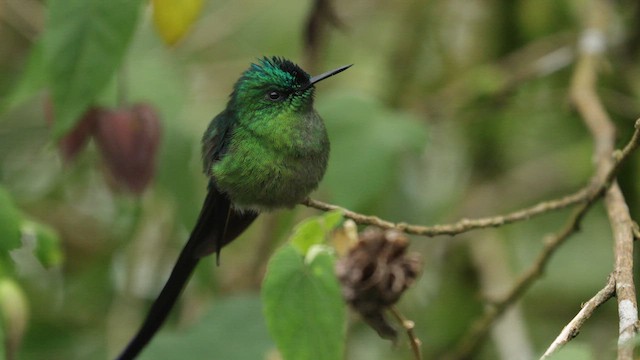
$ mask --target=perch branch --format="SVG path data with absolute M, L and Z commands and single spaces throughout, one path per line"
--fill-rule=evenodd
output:
M 634 135 L 622 151 L 614 152 L 614 156 L 606 155 L 610 159 L 610 165 L 606 163 L 599 163 L 596 173 L 596 179 L 602 179 L 587 192 L 584 201 L 575 211 L 562 230 L 546 240 L 544 247 L 532 266 L 520 276 L 510 291 L 503 297 L 492 304 L 481 318 L 476 321 L 460 342 L 451 358 L 459 359 L 466 358 L 471 355 L 486 336 L 493 323 L 511 304 L 515 303 L 542 274 L 549 260 L 559 246 L 574 233 L 579 230 L 581 220 L 595 202 L 607 192 L 607 197 L 610 197 L 611 190 L 607 191 L 612 183 L 617 186 L 613 181 L 620 168 L 620 164 L 630 156 L 640 143 L 640 120 L 636 120 Z M 620 330 L 621 338 L 626 332 L 636 333 L 637 311 L 635 320 L 628 320 L 633 318 L 633 309 L 637 308 L 634 295 L 628 299 L 623 308 L 625 315 L 620 314 L 621 323 Z M 633 226 L 629 218 L 629 226 L 623 226 L 621 231 L 629 232 L 630 244 L 625 241 L 625 246 L 632 246 L 633 236 L 632 237 Z M 616 294 L 619 287 L 617 283 L 619 275 L 618 264 L 620 255 L 616 251 Z M 619 266 L 628 271 L 632 264 L 632 259 L 627 259 Z M 625 291 L 631 290 L 634 294 L 632 278 L 629 286 L 623 286 Z M 614 202 L 618 203 L 623 202 L 625 209 L 624 199 L 616 198 Z M 623 209 L 618 209 L 615 214 L 620 218 Z M 627 257 L 632 256 L 632 251 L 623 255 Z M 630 280 L 626 279 L 628 285 Z
M 450 358 L 457 359 L 464 359 L 469 358 L 486 337 L 493 323 L 513 304 L 521 297 L 538 278 L 542 276 L 545 268 L 551 257 L 560 246 L 574 233 L 579 230 L 581 220 L 598 198 L 602 191 L 595 191 L 588 197 L 588 201 L 581 204 L 574 212 L 561 231 L 546 239 L 543 249 L 530 268 L 521 274 L 507 294 L 500 299 L 494 300 L 488 307 L 483 316 L 474 322 L 466 333 L 459 342 Z
M 533 282 L 541 276 L 548 262 L 555 251 L 567 238 L 578 230 L 582 219 L 597 199 L 606 194 L 605 203 L 614 232 L 616 265 L 614 273 L 619 306 L 620 327 L 619 344 L 619 359 L 632 359 L 632 348 L 625 346 L 626 341 L 637 332 L 637 309 L 632 274 L 633 225 L 622 193 L 614 180 L 622 163 L 640 144 L 640 120 L 636 120 L 634 133 L 628 144 L 620 151 L 614 152 L 615 129 L 609 119 L 595 91 L 596 74 L 595 70 L 596 60 L 592 53 L 582 54 L 576 67 L 571 92 L 572 98 L 582 116 L 594 139 L 595 146 L 594 151 L 596 162 L 595 185 L 587 192 L 585 200 L 575 211 L 562 230 L 546 240 L 544 248 L 532 266 L 524 272 L 511 290 L 502 298 L 489 307 L 484 316 L 477 320 L 460 342 L 453 355 L 454 358 L 466 358 L 473 352 L 486 336 L 492 324 L 512 304 L 523 295 Z M 619 291 L 623 292 L 621 297 Z M 622 284 L 618 283 L 622 279 Z
M 302 204 L 309 207 L 324 211 L 338 210 L 342 211 L 345 217 L 351 219 L 358 224 L 365 225 L 371 225 L 386 229 L 395 229 L 410 234 L 431 237 L 442 235 L 449 235 L 453 236 L 477 229 L 497 227 L 516 222 L 526 220 L 544 213 L 565 208 L 585 200 L 589 191 L 589 185 L 571 194 L 557 199 L 541 202 L 533 206 L 502 215 L 472 219 L 462 219 L 454 223 L 429 226 L 417 225 L 409 224 L 401 222 L 397 223 L 382 219 L 376 216 L 361 214 L 333 204 L 326 203 L 310 198 L 305 199 Z
M 617 174 L 621 166 L 640 145 L 640 119 L 635 122 L 635 130 L 631 138 L 622 150 L 614 152 L 607 157 L 611 158 L 612 164 L 602 176 L 599 171 L 590 184 L 573 194 L 559 199 L 540 203 L 534 206 L 501 216 L 471 220 L 463 220 L 452 224 L 431 226 L 431 227 L 401 223 L 395 223 L 372 216 L 365 215 L 348 210 L 339 206 L 325 203 L 309 198 L 302 202 L 304 205 L 324 211 L 341 210 L 346 217 L 359 224 L 372 225 L 388 229 L 396 229 L 407 233 L 426 236 L 447 235 L 453 235 L 479 228 L 497 226 L 525 219 L 545 212 L 580 203 L 561 231 L 550 237 L 545 242 L 545 246 L 531 267 L 520 276 L 511 290 L 501 299 L 494 301 L 482 318 L 478 319 L 470 328 L 469 332 L 461 340 L 452 358 L 464 358 L 472 353 L 486 336 L 493 322 L 530 287 L 543 273 L 544 269 L 554 252 L 568 238 L 579 229 L 580 222 L 591 207 L 605 192 Z
M 589 12 L 588 25 L 581 38 L 580 55 L 572 81 L 571 92 L 572 100 L 594 139 L 595 145 L 595 158 L 598 176 L 610 173 L 608 169 L 616 167 L 615 160 L 609 156 L 614 147 L 615 137 L 615 127 L 607 113 L 596 91 L 597 79 L 597 68 L 600 58 L 606 47 L 605 31 L 608 27 L 609 3 L 601 0 L 594 3 Z M 633 276 L 633 255 L 634 227 L 625 198 L 616 181 L 611 177 L 611 185 L 606 192 L 604 202 L 613 234 L 615 263 L 614 267 L 615 291 L 618 303 L 619 326 L 618 347 L 618 360 L 634 359 L 633 346 L 630 341 L 638 333 L 638 314 L 636 294 Z
M 395 306 L 392 306 L 388 309 L 398 322 L 405 330 L 409 339 L 409 340 L 414 357 L 417 360 L 422 360 L 421 349 L 421 342 L 416 336 L 414 331 L 415 323 L 412 321 L 405 318 Z
M 458 235 L 473 230 L 494 227 L 498 227 L 520 221 L 527 220 L 538 215 L 572 206 L 578 203 L 587 201 L 589 197 L 600 196 L 613 180 L 617 174 L 621 165 L 640 144 L 640 119 L 636 124 L 636 129 L 631 139 L 622 150 L 614 152 L 612 168 L 604 176 L 604 180 L 592 179 L 590 183 L 572 194 L 556 199 L 541 202 L 530 207 L 502 215 L 472 219 L 462 219 L 454 223 L 428 226 L 408 224 L 402 222 L 396 223 L 374 216 L 358 213 L 337 205 L 331 204 L 308 198 L 300 204 L 323 211 L 339 210 L 343 212 L 344 216 L 361 225 L 371 225 L 386 229 L 395 229 L 410 234 L 431 237 L 441 235 Z
M 547 359 L 572 339 L 578 335 L 582 326 L 591 316 L 598 307 L 615 295 L 615 278 L 612 273 L 608 278 L 607 284 L 598 293 L 585 303 L 582 306 L 582 308 L 578 313 L 563 329 L 557 337 L 545 352 L 541 358 L 541 360 Z
M 594 139 L 595 174 L 589 184 L 573 194 L 556 200 L 542 202 L 534 206 L 511 213 L 488 218 L 464 219 L 452 224 L 425 226 L 395 223 L 372 216 L 363 215 L 340 207 L 310 199 L 303 201 L 304 205 L 326 211 L 338 209 L 343 211 L 346 217 L 358 223 L 396 229 L 407 233 L 426 236 L 447 235 L 456 235 L 470 230 L 497 226 L 528 219 L 536 215 L 580 203 L 560 231 L 546 240 L 543 249 L 531 267 L 521 275 L 506 295 L 489 305 L 485 314 L 472 325 L 452 354 L 452 358 L 469 358 L 486 337 L 495 320 L 520 298 L 543 273 L 552 255 L 572 234 L 579 230 L 580 224 L 585 215 L 600 197 L 605 196 L 605 204 L 612 227 L 615 245 L 615 290 L 618 300 L 620 330 L 618 359 L 632 359 L 634 349 L 626 342 L 637 332 L 638 314 L 632 275 L 633 225 L 624 198 L 615 180 L 621 165 L 638 146 L 640 137 L 640 120 L 636 122 L 633 137 L 622 151 L 614 152 L 615 129 L 595 91 L 597 56 L 604 49 L 594 46 L 594 40 L 604 36 L 600 30 L 588 29 L 582 39 L 583 48 L 574 72 L 571 90 L 572 99 Z M 585 51 L 586 45 L 591 47 Z

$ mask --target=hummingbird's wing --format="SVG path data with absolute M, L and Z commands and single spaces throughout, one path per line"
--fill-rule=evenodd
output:
M 209 192 L 215 191 L 224 199 L 220 199 L 221 204 L 217 210 L 215 219 L 209 219 L 209 221 L 214 222 L 213 228 L 217 231 L 212 231 L 208 236 L 204 237 L 194 250 L 194 255 L 198 257 L 202 257 L 215 252 L 217 257 L 217 262 L 219 265 L 220 250 L 243 232 L 257 217 L 259 213 L 249 210 L 238 210 L 232 206 L 227 196 L 221 193 L 217 189 L 210 189 L 215 188 L 215 184 L 211 183 Z
M 212 167 L 217 162 L 226 154 L 231 135 L 235 117 L 235 115 L 226 110 L 216 116 L 210 123 L 202 138 L 202 148 L 203 170 L 206 175 L 210 177 L 212 176 Z
M 215 212 L 215 218 L 207 218 L 215 222 L 212 229 L 218 229 L 218 233 L 213 232 L 202 239 L 195 252 L 199 256 L 205 256 L 215 252 L 219 263 L 220 250 L 244 231 L 255 219 L 258 214 L 251 211 L 241 211 L 234 208 L 227 196 L 217 189 L 215 183 L 212 172 L 213 165 L 226 155 L 236 118 L 235 112 L 225 110 L 216 116 L 209 125 L 202 139 L 203 171 L 212 179 L 209 184 L 209 192 L 223 198 L 219 200 L 219 205 Z

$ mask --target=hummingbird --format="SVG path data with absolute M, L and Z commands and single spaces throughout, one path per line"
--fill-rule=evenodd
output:
M 329 156 L 330 145 L 324 122 L 313 107 L 315 84 L 347 69 L 353 65 L 346 65 L 313 77 L 289 60 L 279 57 L 263 57 L 249 67 L 236 82 L 225 109 L 211 121 L 202 139 L 203 173 L 209 178 L 208 190 L 196 224 L 178 258 L 165 285 L 151 307 L 140 329 L 117 359 L 122 360 L 134 359 L 150 341 L 164 322 L 199 261 L 205 256 L 215 253 L 218 266 L 221 249 L 242 233 L 261 212 L 282 208 L 291 208 L 302 201 L 317 187 L 325 172 Z

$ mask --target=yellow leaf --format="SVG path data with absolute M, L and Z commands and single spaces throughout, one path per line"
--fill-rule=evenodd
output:
M 153 8 L 153 18 L 157 30 L 165 42 L 171 46 L 183 38 L 195 21 L 202 10 L 203 0 L 152 0 Z

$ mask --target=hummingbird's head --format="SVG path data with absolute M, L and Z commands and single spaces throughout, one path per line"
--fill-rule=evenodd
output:
M 347 69 L 352 65 L 342 67 L 318 76 L 312 77 L 293 62 L 280 57 L 263 57 L 247 69 L 236 83 L 231 98 L 230 103 L 236 111 L 246 110 L 263 112 L 264 116 L 275 115 L 285 112 L 299 112 L 311 110 L 313 104 L 314 84 Z

